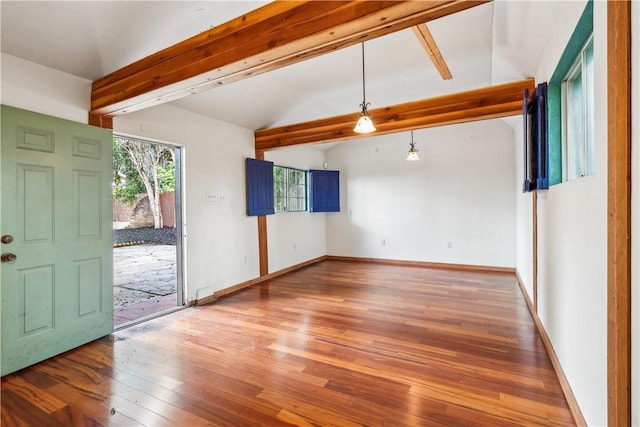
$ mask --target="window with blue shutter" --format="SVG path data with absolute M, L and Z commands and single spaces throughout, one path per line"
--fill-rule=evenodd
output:
M 317 170 L 309 170 L 310 181 L 309 186 L 309 208 L 310 212 L 340 212 L 339 181 L 339 171 Z
M 253 216 L 274 214 L 274 197 L 273 174 L 273 162 L 264 161 L 246 158 L 247 214 L 249 216 Z

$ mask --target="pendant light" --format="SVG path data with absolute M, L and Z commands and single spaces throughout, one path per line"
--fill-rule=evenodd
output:
M 413 139 L 413 129 L 411 132 L 411 139 L 410 146 L 406 160 L 411 161 L 415 161 L 419 160 L 418 151 L 415 147 L 415 143 Z
M 360 105 L 361 109 L 361 114 L 354 128 L 354 132 L 359 133 L 370 133 L 375 131 L 376 129 L 373 123 L 368 114 L 367 107 L 371 104 L 366 102 L 365 85 L 365 71 L 364 48 L 364 43 L 362 43 L 362 73 L 363 97 L 363 101 Z

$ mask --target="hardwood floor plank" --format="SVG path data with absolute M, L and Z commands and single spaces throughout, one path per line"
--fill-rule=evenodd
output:
M 502 395 L 497 399 L 466 391 L 461 391 L 459 387 L 450 387 L 440 384 L 436 386 L 423 384 L 412 386 L 411 393 L 445 403 L 449 406 L 453 407 L 457 406 L 473 410 L 477 412 L 493 416 L 495 424 L 500 424 L 505 421 L 508 422 L 542 426 L 555 425 L 574 425 L 570 415 L 557 423 L 551 423 L 550 416 L 546 411 L 548 408 L 538 402 L 534 404 L 535 411 L 530 407 L 524 410 L 524 408 L 514 408 L 510 405 L 506 404 L 502 399 Z M 560 409 L 563 413 L 567 410 Z M 507 398 L 506 401 L 512 400 Z
M 110 398 L 108 402 L 111 407 L 116 413 L 120 413 L 140 424 L 146 426 L 156 426 L 160 427 L 165 426 L 170 427 L 175 425 L 175 421 L 172 421 L 160 415 L 154 411 L 146 408 L 141 404 L 124 398 L 114 393 Z
M 121 331 L 1 379 L 3 426 L 75 425 L 79 426 L 143 426 L 182 425 L 243 426 L 252 425 L 347 426 L 506 426 L 527 425 L 562 426 L 575 425 L 555 373 L 513 275 L 327 260 L 222 298 L 212 305 L 186 309 Z
M 348 405 L 344 405 L 332 404 L 331 407 L 323 406 L 318 404 L 318 400 L 309 395 L 296 395 L 286 394 L 272 390 L 264 390 L 256 398 L 272 402 L 303 419 L 309 420 L 312 424 L 319 425 L 341 426 L 348 427 L 360 427 L 361 423 L 357 421 L 356 415 Z M 381 424 L 381 419 L 373 419 L 368 422 L 372 425 L 377 425 Z
M 2 421 L 2 425 L 6 427 L 29 427 L 29 425 L 21 419 L 19 417 L 19 411 L 12 408 L 10 404 L 2 405 L 0 411 L 0 416 Z
M 300 427 L 313 427 L 316 425 L 309 421 L 283 408 L 278 414 L 278 419 L 292 425 Z
M 58 396 L 64 396 L 65 401 L 68 403 L 71 414 L 73 426 L 95 426 L 130 427 L 140 426 L 141 424 L 119 412 L 111 413 L 111 408 L 106 401 L 95 399 L 95 395 L 92 397 L 74 387 L 63 383 L 60 383 L 50 389 L 52 393 Z
M 65 407 L 66 403 L 47 392 L 33 385 L 19 377 L 8 377 L 3 383 L 3 391 L 11 391 L 17 396 L 27 401 L 32 405 L 48 415 L 59 410 Z
M 40 389 L 45 390 L 58 384 L 58 382 L 42 372 L 30 367 L 25 369 L 21 378 L 32 385 Z
M 61 425 L 51 417 L 51 416 L 30 401 L 9 388 L 5 387 L 5 382 L 3 382 L 2 396 L 1 404 L 3 408 L 2 415 L 2 425 L 29 425 L 33 426 L 50 424 Z
M 153 415 L 146 415 L 152 417 L 159 416 L 167 420 L 167 425 L 211 425 L 207 420 L 197 415 L 193 414 L 188 410 L 181 407 L 184 403 L 183 399 L 178 398 L 179 394 L 169 390 L 160 397 L 156 397 L 152 391 L 155 387 L 141 389 L 132 387 L 125 383 L 114 378 L 112 382 L 112 393 L 120 398 L 125 399 L 135 405 L 142 408 L 152 408 Z M 118 408 L 121 412 L 126 413 L 120 409 L 122 405 L 116 406 L 112 403 L 114 408 Z M 136 410 L 136 416 L 142 411 Z M 160 423 L 152 423 L 152 425 L 160 425 Z M 129 403 L 125 406 L 129 407 Z

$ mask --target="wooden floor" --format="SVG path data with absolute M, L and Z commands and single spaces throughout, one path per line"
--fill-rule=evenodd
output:
M 334 261 L 325 261 L 233 295 L 208 306 L 187 309 L 117 333 L 1 379 L 2 426 L 84 425 L 89 426 L 186 426 L 209 425 L 236 426 L 320 425 L 325 426 L 458 426 L 575 425 L 550 362 L 513 276 Z

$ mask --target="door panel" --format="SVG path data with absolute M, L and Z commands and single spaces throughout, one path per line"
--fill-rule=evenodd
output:
M 43 167 L 35 165 L 19 165 L 17 167 L 17 205 L 19 210 L 16 225 L 22 233 L 24 243 L 53 243 L 54 217 L 54 169 L 49 167 Z
M 111 182 L 112 146 L 111 131 L 6 106 L 2 107 L 0 235 L 13 235 L 13 242 L 0 245 L 1 253 L 14 253 L 17 260 L 0 263 L 1 287 L 2 376 L 110 333 L 113 329 L 112 252 L 111 224 L 112 218 Z
M 82 260 L 74 262 L 75 272 L 74 276 L 76 284 L 75 288 L 78 296 L 77 307 L 78 307 L 77 316 L 81 318 L 101 312 L 103 289 L 104 284 L 102 281 L 102 260 L 98 258 Z
M 100 173 L 95 171 L 83 171 L 73 170 L 73 201 L 76 229 L 76 238 L 81 239 L 100 239 L 102 227 L 100 189 L 102 187 Z
M 43 331 L 53 329 L 54 325 L 54 269 L 54 265 L 44 265 L 36 267 L 23 269 L 17 271 L 19 295 L 18 308 L 19 319 L 25 319 L 18 326 L 21 337 Z

